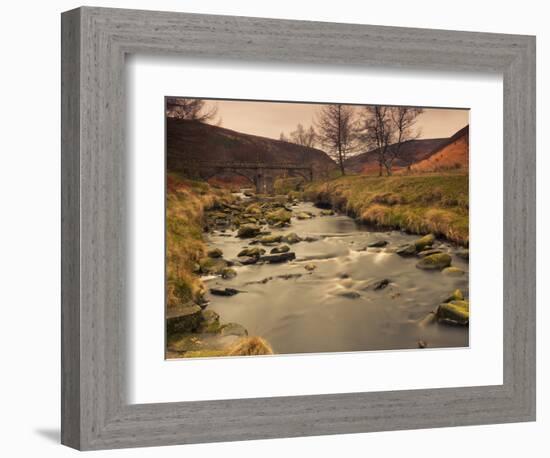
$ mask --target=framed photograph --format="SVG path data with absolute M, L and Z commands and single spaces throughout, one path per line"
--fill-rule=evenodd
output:
M 525 36 L 82 7 L 62 14 L 62 443 L 81 450 L 287 437 L 527 421 L 535 420 L 535 38 Z

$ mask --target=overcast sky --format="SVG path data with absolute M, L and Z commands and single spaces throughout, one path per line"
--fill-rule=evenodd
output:
M 207 104 L 215 104 L 218 108 L 218 118 L 221 118 L 223 127 L 245 133 L 278 139 L 281 132 L 288 134 L 295 129 L 299 122 L 307 128 L 311 125 L 321 105 L 317 104 L 238 101 L 232 101 L 218 100 L 216 101 L 207 101 Z M 420 130 L 420 138 L 438 138 L 449 137 L 469 123 L 469 110 L 461 109 L 435 109 L 431 108 L 424 111 L 418 118 L 417 126 Z

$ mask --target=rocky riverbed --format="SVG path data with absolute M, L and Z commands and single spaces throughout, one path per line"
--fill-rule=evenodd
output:
M 469 303 L 468 298 L 468 251 L 427 234 L 422 236 L 396 231 L 381 231 L 361 225 L 351 218 L 328 209 L 319 209 L 309 202 L 287 201 L 285 197 L 257 198 L 240 195 L 238 201 L 208 211 L 205 223 L 208 254 L 196 264 L 195 273 L 202 276 L 208 292 L 195 311 L 197 322 L 188 333 L 168 346 L 174 356 L 200 350 L 195 356 L 219 356 L 227 353 L 226 349 L 244 336 L 262 336 L 276 354 L 451 347 L 468 346 Z

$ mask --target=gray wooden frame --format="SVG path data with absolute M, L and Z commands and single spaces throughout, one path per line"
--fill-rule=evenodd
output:
M 62 443 L 80 450 L 301 436 L 526 421 L 535 420 L 535 37 L 526 36 L 204 15 L 82 7 L 62 14 Z M 128 405 L 125 395 L 126 220 L 125 149 L 125 54 L 148 53 L 282 63 L 345 65 L 496 72 L 504 75 L 504 385 L 455 388 L 139 405 Z

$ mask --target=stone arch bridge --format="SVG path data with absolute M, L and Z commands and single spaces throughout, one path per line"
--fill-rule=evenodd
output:
M 232 173 L 244 177 L 249 180 L 251 184 L 255 186 L 257 193 L 273 193 L 275 179 L 281 177 L 287 177 L 298 176 L 302 177 L 307 181 L 313 181 L 313 167 L 287 162 L 272 163 L 256 162 L 234 162 L 198 161 L 184 165 L 192 174 L 206 180 L 223 173 Z

